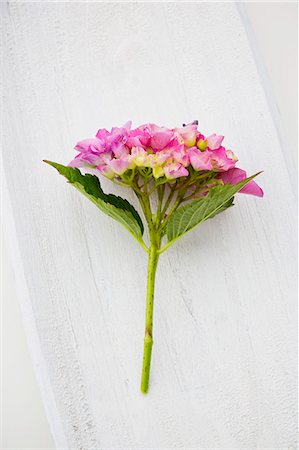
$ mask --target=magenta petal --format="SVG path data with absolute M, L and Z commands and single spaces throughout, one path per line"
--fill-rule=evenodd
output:
M 223 180 L 224 184 L 236 184 L 245 179 L 247 175 L 245 171 L 241 169 L 237 168 L 234 168 L 220 174 L 219 177 Z
M 253 196 L 263 197 L 264 194 L 263 191 L 257 183 L 253 180 L 251 180 L 248 184 L 243 187 L 239 192 L 241 193 L 255 195 Z
M 96 137 L 100 140 L 105 140 L 110 134 L 108 130 L 104 129 L 99 129 L 96 135 Z
M 236 184 L 245 179 L 247 176 L 246 172 L 243 170 L 238 168 L 234 168 L 224 172 L 220 173 L 219 176 L 225 184 Z M 263 197 L 263 191 L 254 180 L 251 180 L 248 184 L 243 187 L 239 192 L 242 193 L 249 194 L 260 197 Z

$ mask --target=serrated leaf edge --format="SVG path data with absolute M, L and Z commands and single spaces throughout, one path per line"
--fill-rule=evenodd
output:
M 57 163 L 47 160 L 42 160 L 53 167 L 72 185 L 84 195 L 88 198 L 103 212 L 110 217 L 122 224 L 138 242 L 143 248 L 148 253 L 148 249 L 144 242 L 142 238 L 144 227 L 141 219 L 138 213 L 135 209 L 127 200 L 113 194 L 105 194 L 102 189 L 98 178 L 94 176 L 97 180 L 99 188 L 103 194 L 104 198 L 98 197 L 86 191 L 84 185 L 77 180 L 75 181 L 70 180 L 65 174 L 60 172 L 60 168 L 63 169 L 69 169 L 76 173 L 82 177 L 86 176 L 82 174 L 79 169 L 70 167 Z M 133 231 L 134 227 L 129 227 L 123 217 L 115 214 L 117 218 L 113 216 L 113 210 L 117 210 L 118 209 L 125 212 L 123 213 L 128 213 L 127 217 L 132 224 L 137 225 L 140 232 L 138 234 Z M 112 203 L 107 200 L 109 196 L 113 198 L 118 199 L 128 205 L 128 208 L 123 208 Z M 107 206 L 112 212 L 111 214 L 107 214 L 100 204 L 100 201 L 106 204 L 106 208 Z M 93 175 L 89 174 L 85 174 L 92 177 Z M 131 211 L 134 210 L 135 214 Z M 138 221 L 137 216 L 139 219 Z
M 241 184 L 241 185 L 238 190 L 234 192 L 231 196 L 221 203 L 218 208 L 217 208 L 211 213 L 203 220 L 199 222 L 192 227 L 186 231 L 185 231 L 178 236 L 176 238 L 169 241 L 167 243 L 159 252 L 159 254 L 163 253 L 166 250 L 172 245 L 180 238 L 182 237 L 190 231 L 194 229 L 194 228 L 210 218 L 216 212 L 228 201 L 253 179 L 257 176 L 263 172 L 259 172 L 237 184 Z M 201 200 L 196 200 L 188 205 L 188 207 L 189 206 L 202 200 L 200 199 Z M 186 205 L 181 208 L 185 208 L 187 205 Z M 192 216 L 193 218 L 193 215 L 197 212 L 194 212 Z M 178 208 L 178 210 L 176 212 L 180 210 Z M 235 185 L 230 185 L 233 186 Z M 189 222 L 190 224 L 190 219 Z

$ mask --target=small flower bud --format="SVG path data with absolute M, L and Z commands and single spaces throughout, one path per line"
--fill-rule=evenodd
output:
M 163 176 L 164 176 L 164 171 L 162 167 L 161 166 L 157 166 L 153 168 L 153 174 L 154 178 L 158 179 L 159 178 Z
M 207 140 L 199 139 L 199 141 L 197 143 L 197 147 L 198 147 L 200 151 L 204 151 L 207 148 L 208 144 Z

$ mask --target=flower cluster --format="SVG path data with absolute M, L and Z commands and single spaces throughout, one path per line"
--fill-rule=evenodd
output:
M 171 129 L 153 124 L 141 125 L 135 129 L 131 129 L 131 122 L 127 122 L 124 126 L 112 128 L 110 132 L 105 129 L 101 129 L 97 132 L 96 137 L 78 142 L 75 148 L 80 153 L 70 162 L 69 166 L 78 168 L 82 167 L 95 169 L 108 178 L 112 179 L 120 179 L 125 182 L 137 172 L 147 171 L 157 183 L 170 182 L 191 176 L 194 172 L 207 173 L 213 173 L 214 177 L 220 183 L 229 184 L 235 184 L 246 178 L 246 172 L 241 169 L 235 167 L 238 160 L 232 151 L 225 148 L 222 144 L 224 136 L 213 134 L 206 137 L 198 130 L 198 121 L 193 122 L 180 128 Z M 258 196 L 263 196 L 263 190 L 252 180 L 240 191 Z

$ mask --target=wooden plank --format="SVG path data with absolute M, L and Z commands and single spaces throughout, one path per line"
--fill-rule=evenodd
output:
M 10 2 L 1 6 L 4 18 L 4 42 L 7 53 L 4 71 L 4 114 L 3 163 L 25 281 L 45 376 L 52 387 L 47 400 L 55 410 L 55 418 L 48 412 L 57 446 L 65 440 L 71 449 L 106 448 L 123 449 L 210 448 L 288 448 L 295 446 L 296 424 L 296 401 L 295 304 L 296 270 L 294 200 L 289 172 L 244 29 L 235 5 L 231 3 L 28 3 Z M 43 157 L 67 163 L 73 156 L 72 146 L 79 139 L 92 136 L 99 127 L 120 124 L 131 118 L 135 124 L 151 121 L 172 126 L 198 118 L 204 132 L 226 133 L 226 145 L 237 152 L 241 165 L 251 173 L 265 169 L 260 181 L 266 193 L 263 200 L 239 195 L 236 207 L 190 233 L 163 255 L 158 272 L 155 318 L 155 339 L 150 393 L 145 398 L 139 392 L 144 316 L 146 256 L 131 237 L 116 223 L 102 215 L 42 162 Z

